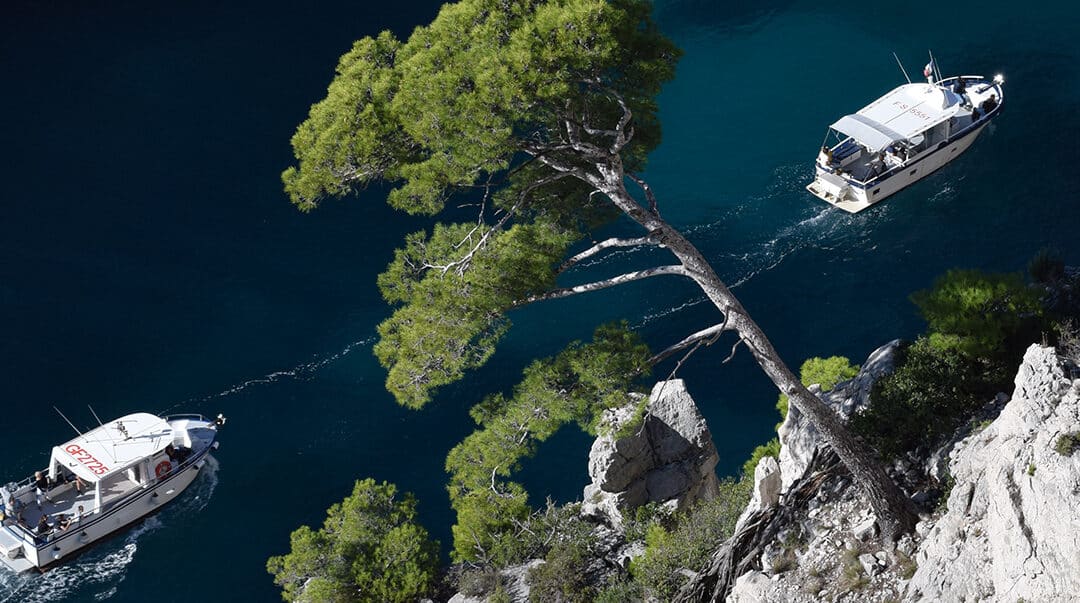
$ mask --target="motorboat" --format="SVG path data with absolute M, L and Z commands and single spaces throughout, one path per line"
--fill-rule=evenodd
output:
M 853 114 L 844 116 L 830 126 L 816 161 L 815 178 L 806 188 L 815 196 L 847 212 L 857 213 L 887 198 L 932 173 L 958 156 L 970 146 L 989 123 L 1001 113 L 1005 100 L 1003 92 L 1004 79 L 1000 74 L 989 80 L 981 76 L 965 75 L 936 80 L 932 61 L 924 72 L 928 82 L 901 85 Z
M 194 480 L 207 461 L 210 451 L 218 448 L 217 433 L 226 421 L 222 415 L 210 420 L 195 414 L 160 416 L 148 413 L 134 413 L 100 425 L 63 444 L 53 447 L 48 466 L 22 481 L 9 483 L 0 488 L 3 511 L 0 523 L 0 561 L 13 571 L 44 570 L 77 554 L 101 539 L 157 511 L 180 495 Z

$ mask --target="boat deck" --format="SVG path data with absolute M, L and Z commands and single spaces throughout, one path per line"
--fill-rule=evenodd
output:
M 17 523 L 31 534 L 37 536 L 35 529 L 43 514 L 48 516 L 50 525 L 54 527 L 46 537 L 51 537 L 56 533 L 59 517 L 63 515 L 73 516 L 79 505 L 83 505 L 83 513 L 84 517 L 94 509 L 94 492 L 87 487 L 82 494 L 78 493 L 73 484 L 69 483 L 60 486 L 50 491 L 42 506 L 38 507 L 35 497 L 31 494 L 28 501 L 23 500 L 26 496 L 21 497 L 16 504 L 18 517 L 5 520 L 5 525 L 11 525 Z M 124 493 L 118 491 L 109 497 L 113 500 Z M 73 529 L 76 524 L 72 523 L 68 530 Z

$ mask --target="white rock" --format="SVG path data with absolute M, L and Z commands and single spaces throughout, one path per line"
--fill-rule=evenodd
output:
M 696 501 L 712 499 L 718 491 L 718 480 L 714 471 L 719 458 L 706 423 L 681 379 L 656 383 L 650 396 L 643 425 L 629 436 L 617 439 L 610 435 L 603 435 L 594 440 L 589 459 L 589 472 L 592 482 L 584 488 L 582 511 L 585 515 L 601 518 L 614 527 L 621 528 L 624 522 L 623 513 L 650 502 L 656 502 L 675 510 L 685 509 Z M 623 408 L 606 411 L 601 421 L 601 429 L 612 434 L 633 417 L 639 400 L 632 400 Z
M 726 599 L 726 603 L 768 603 L 767 595 L 770 585 L 769 577 L 760 572 L 752 571 L 737 578 L 735 584 Z
M 859 540 L 864 542 L 874 537 L 876 533 L 877 524 L 876 523 L 876 518 L 872 514 L 870 517 L 855 525 L 852 531 L 854 536 Z
M 877 564 L 877 560 L 874 555 L 867 553 L 859 555 L 858 560 L 866 574 L 871 577 L 877 574 L 880 570 Z
M 905 599 L 924 601 L 992 599 L 1006 601 L 1072 601 L 1080 589 L 1080 495 L 1080 455 L 1062 456 L 1053 449 L 1059 435 L 1080 430 L 1080 399 L 1062 369 L 1054 349 L 1034 345 L 1029 348 L 1016 378 L 1014 395 L 993 424 L 977 437 L 968 439 L 954 453 L 950 468 L 956 481 L 948 500 L 948 510 L 928 532 L 918 551 L 919 567 L 908 585 Z M 1029 476 L 1029 466 L 1037 470 Z

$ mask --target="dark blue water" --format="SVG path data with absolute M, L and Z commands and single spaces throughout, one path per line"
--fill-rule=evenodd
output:
M 180 503 L 45 577 L 0 578 L 0 600 L 277 600 L 264 559 L 286 551 L 292 528 L 320 522 L 326 507 L 346 495 L 356 477 L 383 478 L 419 495 L 423 523 L 446 542 L 451 521 L 442 466 L 447 450 L 471 430 L 466 410 L 486 393 L 511 386 L 527 359 L 587 336 L 598 321 L 624 317 L 658 347 L 718 320 L 696 291 L 679 281 L 651 281 L 516 312 L 514 333 L 491 363 L 417 413 L 398 408 L 382 387 L 383 374 L 371 354 L 375 325 L 388 314 L 373 283 L 402 235 L 425 225 L 386 210 L 377 191 L 302 216 L 281 195 L 278 174 L 290 161 L 289 137 L 311 103 L 321 98 L 337 58 L 355 38 L 389 28 L 402 35 L 435 16 L 438 2 L 325 3 L 316 9 L 280 3 L 41 3 L 9 2 L 0 26 L 0 108 L 4 117 L 0 274 L 3 478 L 23 477 L 46 463 L 48 448 L 72 434 L 51 408 L 56 404 L 81 427 L 91 424 L 88 403 L 103 417 L 138 411 L 225 412 L 230 418 L 215 469 L 204 474 Z M 793 366 L 812 355 L 844 354 L 859 362 L 878 343 L 922 329 L 906 296 L 952 266 L 1016 272 L 1044 245 L 1080 262 L 1076 131 L 1080 131 L 1080 48 L 1073 42 L 1078 11 L 1065 2 L 1021 13 L 1003 2 L 923 7 L 808 2 L 726 3 L 692 0 L 657 2 L 656 19 L 687 52 L 677 78 L 661 96 L 665 138 L 647 173 L 666 217 L 690 233 Z M 872 100 L 902 80 L 890 53 L 895 50 L 913 74 L 925 63 L 931 46 L 945 74 L 1006 74 L 1008 110 L 962 158 L 879 207 L 853 217 L 826 207 L 803 190 L 826 125 Z M 775 393 L 744 354 L 721 366 L 728 348 L 701 351 L 681 372 L 709 418 L 725 472 L 735 471 L 755 444 L 771 437 Z M 588 438 L 567 429 L 547 443 L 522 474 L 535 497 L 575 498 L 584 484 Z M 619 253 L 586 269 L 591 274 L 613 273 L 636 258 Z

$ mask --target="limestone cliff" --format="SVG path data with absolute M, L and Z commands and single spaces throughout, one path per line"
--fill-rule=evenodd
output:
M 963 600 L 1034 601 L 1075 601 L 1080 594 L 1080 454 L 1065 454 L 1069 449 L 1057 446 L 1060 438 L 1080 431 L 1080 397 L 1075 382 L 1065 373 L 1053 348 L 1031 346 L 1016 377 L 1013 397 L 995 421 L 986 428 L 957 444 L 950 456 L 950 468 L 955 484 L 948 499 L 948 510 L 927 533 L 915 558 L 919 566 L 907 588 L 906 598 L 917 601 Z
M 1031 345 L 1016 376 L 1014 396 L 1003 406 L 990 404 L 1001 413 L 987 426 L 951 442 L 935 456 L 945 457 L 953 483 L 946 510 L 926 513 L 913 536 L 904 538 L 893 550 L 874 539 L 873 518 L 862 495 L 841 472 L 813 463 L 804 475 L 783 475 L 784 484 L 815 485 L 814 494 L 795 501 L 787 489 L 779 507 L 788 512 L 750 571 L 740 575 L 727 601 L 1005 601 L 1073 601 L 1080 588 L 1080 452 L 1071 454 L 1072 434 L 1080 433 L 1080 380 L 1073 380 L 1052 348 Z M 781 442 L 798 442 L 805 454 L 812 436 L 795 428 Z

